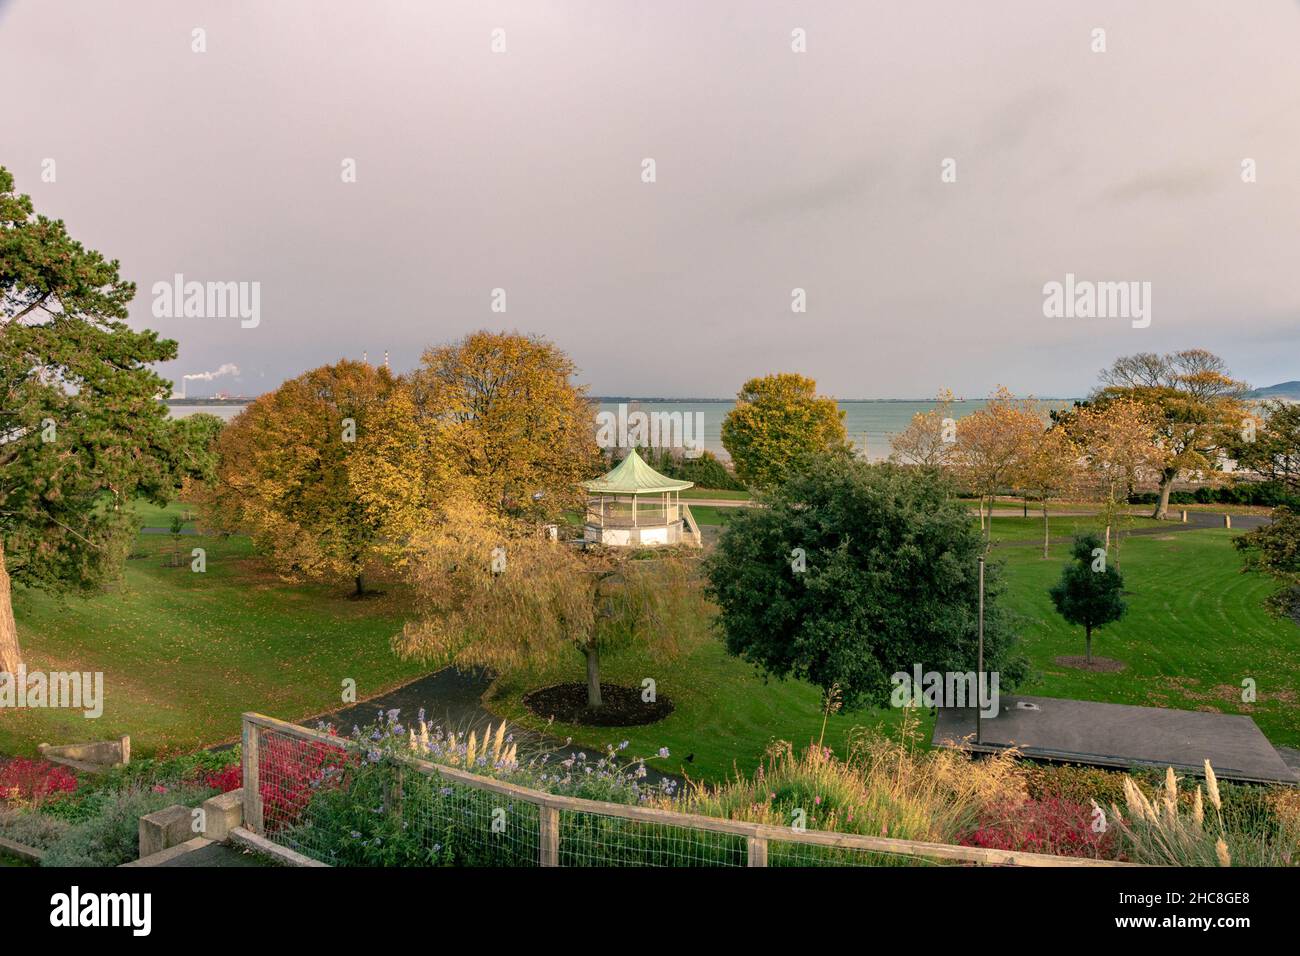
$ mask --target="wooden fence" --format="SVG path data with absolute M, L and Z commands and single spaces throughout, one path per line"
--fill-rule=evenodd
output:
M 767 866 L 772 846 L 816 848 L 909 858 L 928 862 L 1010 866 L 1090 867 L 1130 865 L 1109 861 L 943 844 L 752 823 L 647 807 L 626 805 L 551 794 L 407 755 L 388 755 L 403 767 L 450 784 L 499 795 L 537 808 L 537 864 L 544 867 L 561 865 L 561 819 L 567 815 L 584 815 L 678 830 L 698 838 L 700 846 L 720 836 L 744 839 L 746 866 Z M 243 771 L 244 827 L 256 835 L 275 838 L 265 830 L 259 754 L 265 735 L 273 734 L 334 748 L 356 747 L 352 741 L 255 713 L 243 714 Z M 808 862 L 817 865 L 814 853 Z M 588 861 L 600 866 L 599 858 Z

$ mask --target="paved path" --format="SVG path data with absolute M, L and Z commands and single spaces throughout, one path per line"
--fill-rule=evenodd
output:
M 1156 767 L 1171 766 L 1196 772 L 1207 758 L 1220 778 L 1272 783 L 1300 784 L 1300 777 L 1249 716 L 1023 695 L 1003 695 L 996 715 L 982 720 L 983 742 L 974 749 L 1003 749 L 1014 745 L 1025 757 L 1120 768 L 1135 764 Z M 976 733 L 976 713 L 973 708 L 940 708 L 931 741 L 937 746 L 953 746 Z
M 263 867 L 275 864 L 257 855 L 226 844 L 214 843 L 186 853 L 182 853 L 156 866 L 163 867 L 218 868 Z

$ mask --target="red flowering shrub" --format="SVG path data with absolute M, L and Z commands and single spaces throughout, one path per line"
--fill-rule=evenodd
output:
M 75 775 L 66 768 L 48 761 L 14 758 L 0 765 L 0 800 L 19 801 L 26 803 L 39 804 L 52 794 L 74 792 L 78 786 Z
M 296 824 L 309 801 L 322 786 L 335 786 L 352 758 L 344 747 L 273 733 L 262 738 L 259 750 L 259 789 L 263 805 L 263 825 L 268 832 Z
M 205 774 L 202 779 L 203 785 L 218 790 L 223 794 L 242 787 L 242 765 L 236 762 L 218 771 L 211 771 Z
M 1116 854 L 1114 832 L 1108 827 L 1102 833 L 1094 829 L 1094 807 L 1054 797 L 1038 800 L 1031 799 L 1017 805 L 1003 805 L 986 814 L 976 829 L 961 840 L 962 845 L 997 849 L 1089 858 L 1114 858 Z

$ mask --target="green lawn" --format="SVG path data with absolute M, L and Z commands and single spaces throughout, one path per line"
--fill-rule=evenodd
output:
M 62 743 L 131 735 L 133 750 L 140 755 L 179 752 L 239 737 L 239 713 L 254 709 L 285 719 L 301 718 L 340 706 L 342 680 L 356 679 L 358 698 L 367 697 L 419 675 L 423 668 L 397 660 L 389 648 L 389 638 L 403 624 L 400 592 L 354 602 L 343 589 L 286 585 L 267 574 L 251 555 L 247 539 L 183 538 L 184 566 L 166 567 L 161 556 L 173 546 L 167 535 L 141 535 L 123 581 L 113 592 L 88 599 L 73 597 L 62 600 L 20 588 L 15 594 L 16 619 L 27 665 L 32 670 L 103 671 L 105 689 L 104 716 L 89 721 L 78 710 L 32 709 L 5 711 L 0 717 L 0 752 L 32 754 L 39 742 Z M 188 552 L 197 545 L 207 549 L 207 573 L 191 572 Z
M 37 743 L 102 739 L 129 732 L 138 754 L 181 751 L 237 737 L 240 711 L 257 710 L 291 720 L 336 708 L 343 679 L 355 678 L 362 699 L 421 675 L 425 668 L 395 659 L 388 640 L 401 625 L 407 607 L 400 587 L 383 596 L 352 602 L 341 589 L 286 584 L 267 574 L 245 540 L 187 537 L 181 543 L 188 562 L 180 568 L 165 567 L 162 555 L 173 546 L 167 535 L 141 535 L 121 586 L 105 596 L 62 600 L 21 589 L 16 595 L 16 618 L 30 668 L 46 670 L 103 670 L 107 687 L 105 715 L 93 722 L 63 710 L 6 711 L 0 718 L 0 752 L 33 753 Z M 1300 627 L 1267 616 L 1260 603 L 1272 586 L 1265 577 L 1243 574 L 1228 530 L 1173 531 L 1124 539 L 1120 557 L 1131 600 L 1130 616 L 1096 635 L 1094 653 L 1123 660 L 1129 669 L 1118 673 L 1083 673 L 1055 664 L 1056 656 L 1082 654 L 1082 635 L 1053 612 L 1046 590 L 1059 574 L 1073 530 L 1091 527 L 1095 518 L 1054 518 L 1052 559 L 1042 560 L 1037 542 L 1042 527 L 1039 519 L 994 518 L 994 559 L 1005 562 L 1009 603 L 1021 616 L 1020 633 L 1037 672 L 1024 689 L 1028 693 L 1251 714 L 1274 743 L 1300 747 Z M 629 752 L 651 753 L 666 745 L 674 756 L 663 765 L 707 780 L 753 769 L 773 738 L 804 744 L 821 733 L 820 693 L 804 683 L 764 681 L 712 639 L 673 663 L 654 666 L 630 654 L 612 655 L 602 663 L 604 679 L 638 686 L 649 676 L 678 709 L 666 720 L 649 728 L 551 729 L 592 748 L 629 739 Z M 554 681 L 583 679 L 582 659 L 577 655 L 544 672 L 504 675 L 489 705 L 501 715 L 535 724 L 519 702 L 523 692 Z M 896 727 L 899 713 L 872 710 L 831 717 L 826 742 L 840 751 L 855 725 Z M 187 553 L 197 545 L 208 549 L 208 573 L 191 573 Z M 1239 687 L 1246 676 L 1257 680 L 1259 702 L 1241 704 Z M 696 519 L 722 521 L 728 509 L 699 508 Z M 167 514 L 141 509 L 147 525 L 166 526 Z
M 1031 510 L 1031 517 L 993 517 L 991 533 L 991 540 L 995 542 L 1007 542 L 1012 541 L 1037 543 L 1040 555 L 1043 536 L 1043 520 L 1041 514 L 1034 516 Z M 1048 516 L 1052 544 L 1067 542 L 1078 532 L 1095 532 L 1104 537 L 1104 527 L 1100 525 L 1098 518 L 1092 515 L 1074 515 Z M 1123 524 L 1123 531 L 1160 527 L 1168 528 L 1171 523 L 1148 518 L 1128 517 Z
M 1010 606 L 1020 615 L 1020 634 L 1036 673 L 1021 691 L 1040 695 L 1249 714 L 1276 744 L 1300 746 L 1300 628 L 1266 615 L 1260 604 L 1272 586 L 1265 577 L 1240 574 L 1241 559 L 1230 544 L 1233 532 L 1214 530 L 1183 531 L 1125 539 L 1119 552 L 1131 604 L 1128 617 L 1094 635 L 1094 654 L 1122 659 L 1129 669 L 1118 673 L 1079 672 L 1055 664 L 1056 656 L 1083 654 L 1082 632 L 1067 625 L 1053 610 L 1047 590 L 1059 576 L 1075 524 L 1086 530 L 1092 518 L 1053 518 L 1055 540 L 1049 560 L 1042 559 L 1040 544 L 995 546 L 993 559 L 1004 562 Z M 818 735 L 821 723 L 819 691 L 794 681 L 763 683 L 747 666 L 728 656 L 718 643 L 711 642 L 670 665 L 656 667 L 625 655 L 602 663 L 603 680 L 639 686 L 647 676 L 678 706 L 673 715 L 653 727 L 598 730 L 573 726 L 555 726 L 551 731 L 591 747 L 629 739 L 631 752 L 648 753 L 667 745 L 673 754 L 667 768 L 710 779 L 753 769 L 771 739 L 787 739 L 801 745 Z M 582 661 L 576 654 L 568 664 L 544 672 L 509 676 L 499 681 L 489 704 L 499 715 L 541 727 L 522 705 L 522 694 L 543 684 L 584 679 Z M 832 718 L 825 742 L 841 751 L 847 732 L 856 725 L 895 728 L 900 714 L 870 710 Z M 995 519 L 994 536 L 1011 541 L 1026 537 L 1025 519 Z M 1240 703 L 1240 683 L 1243 677 L 1255 677 L 1260 697 L 1256 704 Z M 934 724 L 927 718 L 922 728 L 927 740 Z M 1027 522 L 1041 533 L 1041 520 Z M 695 761 L 681 762 L 691 752 Z
M 138 499 L 133 505 L 133 509 L 139 517 L 143 527 L 158 528 L 169 528 L 174 517 L 184 517 L 192 521 L 196 511 L 193 507 L 176 501 L 164 507 L 160 507 Z M 186 527 L 193 527 L 192 523 Z
M 728 507 L 721 507 L 701 505 L 692 505 L 691 512 L 699 526 L 712 526 L 723 525 L 739 509 Z
M 1233 530 L 1207 529 L 1126 538 L 1120 551 L 1120 568 L 1125 578 L 1129 610 L 1125 618 L 1094 633 L 1093 654 L 1121 660 L 1128 669 L 1115 673 L 1084 672 L 1055 664 L 1055 657 L 1084 653 L 1082 629 L 1069 627 L 1054 611 L 1047 590 L 1059 577 L 1069 543 L 1063 538 L 1053 547 L 1050 560 L 1042 560 L 1040 547 L 998 547 L 994 557 L 1006 560 L 1010 604 L 1022 617 L 1020 634 L 1038 674 L 1023 690 L 1032 694 L 1250 715 L 1274 744 L 1300 747 L 1300 626 L 1267 615 L 1261 603 L 1274 586 L 1264 575 L 1240 573 L 1241 558 L 1231 545 Z M 1258 699 L 1253 705 L 1241 702 L 1242 680 L 1256 680 Z
M 602 681 L 640 687 L 645 677 L 655 679 L 657 693 L 672 700 L 676 709 L 668 718 L 651 726 L 596 729 L 556 724 L 549 731 L 595 750 L 629 740 L 628 754 L 643 756 L 653 754 L 661 747 L 669 747 L 671 758 L 651 762 L 660 769 L 683 773 L 694 779 L 720 780 L 737 769 L 748 774 L 758 765 L 769 742 L 788 739 L 801 747 L 820 738 L 823 717 L 820 691 L 808 684 L 794 680 L 764 682 L 751 667 L 727 654 L 720 641 L 710 640 L 689 655 L 663 665 L 648 664 L 630 653 L 602 657 Z M 487 705 L 500 716 L 539 728 L 545 725 L 524 708 L 521 698 L 529 690 L 559 682 L 585 680 L 585 661 L 575 652 L 572 660 L 547 670 L 513 674 L 501 678 L 493 687 Z M 902 711 L 873 709 L 849 715 L 831 715 L 827 724 L 825 744 L 844 754 L 848 735 L 855 726 L 879 726 L 887 730 L 899 725 Z M 927 741 L 933 728 L 933 720 L 925 716 L 922 730 Z
M 696 499 L 734 500 L 741 501 L 751 500 L 752 496 L 750 492 L 732 490 L 696 487 L 681 491 L 680 497 L 687 500 Z

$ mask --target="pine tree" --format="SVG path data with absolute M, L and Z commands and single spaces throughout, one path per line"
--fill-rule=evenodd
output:
M 1064 567 L 1060 581 L 1048 591 L 1056 608 L 1068 623 L 1085 627 L 1086 662 L 1091 664 L 1091 643 L 1093 630 L 1120 619 L 1127 612 L 1127 603 L 1123 597 L 1123 579 L 1120 571 L 1106 562 L 1106 551 L 1099 536 L 1094 533 L 1076 536 L 1072 548 L 1072 561 Z

